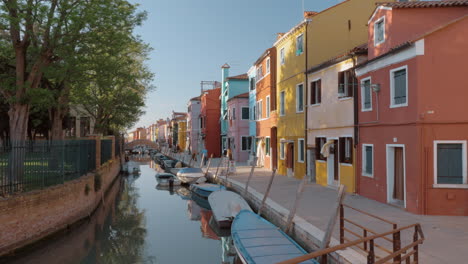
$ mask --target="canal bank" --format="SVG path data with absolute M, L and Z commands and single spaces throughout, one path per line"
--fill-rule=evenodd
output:
M 117 177 L 120 170 L 120 162 L 118 157 L 105 163 L 100 166 L 95 173 L 89 173 L 77 179 L 43 189 L 15 195 L 0 199 L 0 239 L 0 255 L 13 254 L 15 250 L 34 243 L 64 229 L 77 222 L 85 218 L 89 218 L 103 200 L 105 193 Z

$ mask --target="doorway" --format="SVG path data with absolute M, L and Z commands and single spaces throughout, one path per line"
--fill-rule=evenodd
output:
M 287 175 L 289 177 L 293 177 L 294 175 L 294 143 L 288 143 L 287 146 L 287 155 L 286 159 Z
M 405 150 L 404 145 L 387 145 L 387 199 L 388 203 L 396 205 L 402 207 L 406 207 L 406 173 Z
M 334 139 L 333 140 L 333 144 L 330 145 L 329 150 L 329 155 L 327 158 L 327 177 L 328 185 L 333 186 L 338 186 L 339 184 L 339 170 L 338 161 L 339 163 L 338 156 L 338 147 L 337 149 L 338 144 L 338 140 Z

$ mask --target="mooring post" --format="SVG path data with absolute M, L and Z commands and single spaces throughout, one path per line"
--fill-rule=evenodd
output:
M 221 157 L 218 163 L 217 169 L 215 174 L 215 178 L 218 178 L 218 174 L 220 166 L 223 161 L 224 157 L 221 156 Z
M 200 164 L 200 168 L 203 168 L 204 159 L 205 157 L 205 153 L 203 153 Z
M 212 153 L 209 159 L 207 167 L 205 173 L 205 178 L 207 176 L 211 165 L 212 157 L 213 159 L 213 155 Z
M 249 184 L 254 172 L 254 171 L 257 161 L 258 158 L 255 155 L 254 157 L 250 173 L 248 179 L 246 183 L 244 192 L 244 196 L 247 195 L 248 191 Z
M 287 233 L 289 232 L 292 226 L 294 217 L 302 195 L 307 179 L 306 175 L 305 175 L 298 188 L 296 195 L 295 201 L 292 209 L 291 210 L 289 215 L 288 218 L 285 231 Z
M 261 204 L 257 214 L 260 215 L 263 209 L 265 203 L 270 191 L 273 181 L 274 178 L 276 174 L 276 169 L 273 169 L 271 177 L 266 191 Z

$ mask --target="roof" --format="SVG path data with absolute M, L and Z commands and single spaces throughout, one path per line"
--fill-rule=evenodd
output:
M 257 65 L 261 63 L 265 57 L 269 55 L 274 48 L 275 47 L 271 47 L 264 51 L 264 53 L 255 61 L 254 65 Z
M 236 80 L 248 80 L 249 78 L 247 73 L 245 73 L 240 75 L 229 77 L 226 78 L 229 80 L 233 79 Z
M 468 6 L 468 0 L 453 0 L 449 1 L 423 1 L 401 2 L 383 2 L 385 3 L 379 2 L 375 4 L 378 6 L 383 6 L 393 8 L 424 8 L 445 7 L 446 7 Z
M 348 51 L 322 63 L 312 66 L 311 68 L 307 69 L 306 73 L 309 73 L 314 72 L 332 65 L 350 58 L 355 55 L 362 55 L 367 54 L 368 46 L 367 48 L 367 43 L 364 43 Z
M 249 92 L 241 94 L 240 94 L 230 98 L 230 99 L 227 100 L 229 101 L 233 99 L 244 98 L 249 98 Z
M 200 101 L 201 99 L 201 95 L 199 96 L 197 96 L 190 99 L 190 101 Z
M 220 67 L 222 68 L 230 68 L 229 64 L 225 63 L 225 64 Z

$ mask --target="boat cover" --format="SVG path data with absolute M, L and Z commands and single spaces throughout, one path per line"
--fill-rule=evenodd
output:
M 307 254 L 308 253 L 286 234 L 268 221 L 249 210 L 242 210 L 236 217 L 232 224 L 231 231 L 235 246 L 238 252 L 245 261 L 249 264 L 268 264 L 275 263 Z M 315 264 L 319 263 L 314 260 L 309 260 L 300 263 Z
M 222 190 L 218 190 L 220 191 L 216 191 L 209 195 L 208 200 L 212 208 L 214 217 L 217 222 L 226 221 L 232 221 L 237 215 L 241 210 L 251 210 L 251 209 L 247 202 L 238 194 L 234 192 L 230 191 Z

